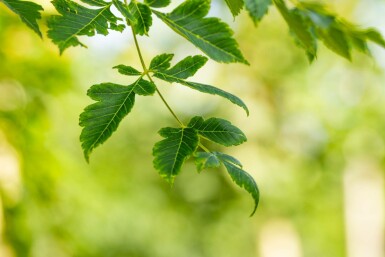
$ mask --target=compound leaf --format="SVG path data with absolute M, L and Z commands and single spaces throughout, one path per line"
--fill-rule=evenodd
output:
M 122 65 L 118 65 L 112 68 L 117 69 L 118 69 L 118 72 L 124 75 L 131 76 L 135 76 L 143 74 L 134 68 L 130 66 Z
M 141 35 L 148 35 L 149 30 L 152 24 L 151 9 L 146 5 L 135 1 L 131 1 L 129 5 L 128 4 L 129 11 L 132 15 L 135 21 L 131 26 L 135 27 L 134 28 L 135 33 Z
M 94 9 L 87 8 L 72 1 L 68 0 L 53 0 L 52 2 L 56 9 L 61 15 L 57 15 L 51 16 L 48 20 L 48 36 L 58 46 L 61 54 L 67 47 L 80 45 L 85 47 L 85 45 L 79 41 L 78 37 L 83 35 L 92 36 L 96 33 L 107 35 L 109 29 L 120 31 L 124 30 L 124 25 L 118 25 L 119 18 L 113 15 L 110 9 L 112 3 L 108 3 L 104 2 L 104 6 L 100 8 Z M 99 8 L 103 1 L 96 1 Z
M 210 118 L 206 120 L 199 116 L 195 116 L 197 117 L 192 118 L 188 125 L 188 127 L 194 128 L 198 133 L 200 135 L 216 143 L 226 146 L 230 146 L 237 145 L 241 144 L 247 140 L 243 132 L 238 128 L 233 125 L 228 121 L 223 119 L 217 118 Z
M 271 0 L 245 0 L 245 5 L 246 9 L 249 13 L 249 15 L 252 19 L 255 25 L 257 25 L 265 15 L 268 11 L 269 6 L 272 4 Z
M 80 135 L 80 139 L 86 160 L 89 161 L 89 156 L 93 149 L 107 140 L 117 128 L 122 119 L 131 111 L 135 101 L 135 93 L 146 95 L 150 94 L 152 89 L 150 89 L 149 82 L 139 78 L 136 82 L 129 86 L 125 86 L 112 83 L 104 83 L 95 85 L 90 88 L 87 93 L 91 98 L 97 102 L 86 107 L 84 111 L 80 116 L 80 126 L 84 127 Z
M 233 16 L 234 17 L 238 15 L 243 7 L 244 3 L 243 0 L 225 0 L 225 1 L 231 12 Z
M 185 38 L 199 48 L 213 60 L 226 63 L 235 62 L 248 63 L 242 55 L 234 38 L 232 38 L 233 33 L 226 23 L 221 22 L 218 18 L 204 18 L 208 13 L 210 6 L 210 2 L 207 0 L 187 0 L 170 13 L 166 14 L 153 10 L 156 15 L 173 30 Z
M 37 23 L 37 20 L 41 19 L 41 15 L 40 11 L 43 11 L 43 8 L 39 5 L 35 3 L 27 1 L 11 0 L 0 0 L 1 1 L 11 10 L 18 15 L 25 24 L 41 37 L 42 37 L 39 27 Z
M 194 129 L 190 128 L 175 128 L 165 127 L 167 128 L 162 128 L 159 132 L 160 135 L 165 138 L 161 141 L 156 143 L 153 149 L 153 156 L 155 157 L 153 162 L 154 166 L 159 172 L 162 177 L 172 185 L 176 175 L 178 175 L 185 160 L 191 156 L 194 152 L 197 147 L 199 140 L 197 133 Z

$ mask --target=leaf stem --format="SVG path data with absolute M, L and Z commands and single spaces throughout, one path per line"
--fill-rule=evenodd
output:
M 199 142 L 199 144 L 198 144 L 200 148 L 202 148 L 205 152 L 210 153 L 211 151 L 206 148 L 203 144 Z
M 154 81 L 153 80 L 149 74 L 142 55 L 135 32 L 134 28 L 135 27 L 131 26 L 131 29 L 137 52 L 143 69 L 144 70 L 144 74 L 146 74 L 149 80 L 155 85 Z M 156 89 L 157 94 L 159 95 L 162 101 L 165 105 L 169 111 L 179 124 L 182 127 L 186 127 L 183 123 L 178 117 L 169 105 L 157 87 L 155 87 Z

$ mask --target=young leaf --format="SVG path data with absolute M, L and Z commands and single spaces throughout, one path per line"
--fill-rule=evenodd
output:
M 198 172 L 204 169 L 218 167 L 221 162 L 225 167 L 233 181 L 239 186 L 243 188 L 250 193 L 254 200 L 255 206 L 252 212 L 251 217 L 255 212 L 259 202 L 259 190 L 257 185 L 253 178 L 246 172 L 242 170 L 242 166 L 238 160 L 233 157 L 229 155 L 218 152 L 213 152 L 209 153 L 203 152 L 198 152 L 194 154 L 195 158 L 195 163 L 197 167 Z
M 32 2 L 15 0 L 0 0 L 2 2 L 11 10 L 19 16 L 23 22 L 41 37 L 42 37 L 37 21 L 37 20 L 42 18 L 41 17 L 40 11 L 43 11 L 43 8 L 39 5 Z
M 314 34 L 311 30 L 312 30 L 311 23 L 299 12 L 294 10 L 290 11 L 282 0 L 273 0 L 276 6 L 285 20 L 289 27 L 292 32 L 292 34 L 301 47 L 305 49 L 310 60 L 311 60 L 316 56 L 317 52 L 317 43 L 316 38 Z
M 107 140 L 117 128 L 122 119 L 131 111 L 135 101 L 135 93 L 145 95 L 152 94 L 154 90 L 148 82 L 142 79 L 138 79 L 133 85 L 126 86 L 110 83 L 104 83 L 92 86 L 87 93 L 92 99 L 99 102 L 87 106 L 84 111 L 80 116 L 80 126 L 84 127 L 80 135 L 80 139 L 86 160 L 89 161 L 89 156 L 93 149 Z
M 197 171 L 200 172 L 205 169 L 212 168 L 216 168 L 220 166 L 220 162 L 218 158 L 215 154 L 215 153 L 200 152 L 196 152 L 194 153 L 196 168 L 197 166 Z
M 112 68 L 117 69 L 118 69 L 118 72 L 124 75 L 131 76 L 136 76 L 141 75 L 141 72 L 140 72 L 134 68 L 130 66 L 122 65 L 118 65 Z
M 234 17 L 238 15 L 243 7 L 244 3 L 243 0 L 225 0 L 225 1 L 231 12 L 233 16 Z
M 249 15 L 252 19 L 255 25 L 257 25 L 262 19 L 268 11 L 269 6 L 272 4 L 271 0 L 245 0 L 245 5 L 246 9 L 249 13 Z
M 191 156 L 197 147 L 199 139 L 197 134 L 195 130 L 191 128 L 172 128 L 168 127 L 166 128 L 162 128 L 159 132 L 160 135 L 165 138 L 161 142 L 156 143 L 153 149 L 153 156 L 155 157 L 153 162 L 154 166 L 159 172 L 162 177 L 172 185 L 176 175 L 178 175 L 185 160 Z
M 110 9 L 112 3 L 108 3 L 104 2 L 104 6 L 102 8 L 90 9 L 69 0 L 53 0 L 52 2 L 56 9 L 61 15 L 57 15 L 51 16 L 48 20 L 48 36 L 58 46 L 61 54 L 67 47 L 80 45 L 85 47 L 85 45 L 79 41 L 78 36 L 85 35 L 92 36 L 96 33 L 107 35 L 109 29 L 120 31 L 124 30 L 124 25 L 117 25 L 118 18 L 113 15 Z M 101 3 L 103 1 L 97 1 L 99 7 Z
M 188 125 L 188 127 L 194 128 L 198 133 L 200 135 L 212 141 L 222 145 L 227 146 L 237 145 L 241 144 L 247 140 L 246 137 L 242 131 L 233 125 L 228 121 L 223 119 L 217 118 L 210 118 L 205 120 L 201 117 L 197 116 L 192 118 Z
M 141 35 L 148 35 L 148 32 L 152 24 L 151 9 L 146 5 L 132 0 L 128 6 L 130 12 L 134 18 L 135 21 L 134 24 L 131 24 L 134 28 L 135 33 Z
M 164 73 L 181 79 L 185 79 L 192 76 L 206 63 L 208 59 L 203 56 L 198 55 L 194 56 L 189 56 L 185 58 L 179 62 L 174 66 L 167 70 L 165 69 L 157 69 Z
M 174 82 L 187 86 L 195 90 L 197 90 L 203 93 L 206 93 L 223 97 L 235 104 L 243 108 L 247 114 L 248 115 L 249 115 L 249 111 L 247 107 L 243 101 L 239 98 L 238 97 L 218 88 L 209 85 L 193 82 L 189 82 L 174 76 L 172 75 L 174 74 L 168 74 L 163 71 L 158 71 L 154 73 L 154 76 L 158 78 L 171 83 Z
M 150 6 L 155 8 L 159 8 L 168 6 L 171 2 L 171 0 L 144 0 L 144 3 Z
M 172 54 L 162 54 L 153 58 L 151 62 L 150 63 L 149 69 L 153 71 L 158 71 L 156 70 L 162 71 L 167 70 L 171 65 L 171 63 L 170 63 L 174 55 Z
M 166 14 L 153 10 L 154 13 L 173 30 L 188 40 L 199 48 L 213 60 L 226 63 L 237 62 L 248 64 L 238 48 L 237 42 L 232 37 L 233 33 L 230 29 L 227 24 L 222 22 L 216 18 L 204 18 L 208 13 L 210 6 L 210 2 L 207 0 L 187 0 L 180 5 L 170 13 Z

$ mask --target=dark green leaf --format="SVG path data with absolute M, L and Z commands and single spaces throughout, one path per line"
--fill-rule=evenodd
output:
M 146 5 L 135 1 L 131 1 L 128 7 L 130 12 L 134 18 L 135 21 L 134 24 L 131 24 L 134 28 L 135 33 L 141 35 L 148 35 L 148 32 L 152 24 L 151 9 Z
M 119 0 L 114 0 L 112 1 L 114 5 L 124 17 L 125 17 L 128 24 L 128 25 L 135 24 L 136 20 L 136 19 L 130 11 L 127 5 L 123 3 Z
M 233 16 L 234 17 L 238 15 L 243 7 L 243 0 L 225 0 L 225 1 L 231 12 Z
M 15 0 L 0 0 L 1 1 L 11 10 L 18 15 L 24 23 L 34 31 L 41 37 L 42 37 L 39 27 L 37 23 L 37 20 L 41 19 L 41 16 L 40 11 L 43 11 L 43 8 L 39 5 L 32 2 Z
M 135 101 L 135 93 L 146 95 L 151 94 L 152 89 L 152 85 L 149 85 L 150 82 L 139 79 L 131 85 L 126 86 L 110 83 L 104 83 L 92 86 L 87 93 L 91 98 L 97 102 L 86 107 L 84 111 L 80 116 L 80 126 L 84 127 L 81 134 L 80 139 L 86 160 L 89 161 L 89 156 L 93 149 L 107 140 L 117 128 L 122 119 L 131 111 Z
M 174 55 L 172 54 L 162 54 L 153 58 L 150 64 L 149 69 L 153 71 L 163 71 L 168 69 L 171 65 L 171 63 L 170 63 Z
M 156 90 L 156 86 L 153 83 L 143 79 L 140 79 L 139 81 L 134 88 L 134 92 L 139 95 L 147 96 L 152 95 L 154 94 Z
M 194 153 L 196 167 L 197 167 L 198 172 L 200 172 L 205 169 L 212 168 L 216 168 L 220 166 L 220 161 L 216 155 L 215 153 L 199 152 L 195 152 L 197 153 Z
M 214 95 L 218 95 L 225 98 L 235 104 L 241 107 L 246 111 L 247 115 L 249 114 L 249 111 L 247 107 L 243 101 L 234 95 L 231 94 L 225 91 L 215 87 L 209 85 L 193 82 L 189 82 L 184 80 L 177 77 L 172 76 L 168 74 L 164 73 L 164 71 L 159 71 L 154 73 L 154 76 L 158 78 L 166 81 L 171 83 L 174 82 L 187 86 L 195 90 L 197 90 L 203 93 L 213 94 Z
M 155 144 L 153 150 L 154 162 L 153 160 L 154 167 L 158 170 L 160 175 L 167 181 L 171 184 L 173 184 L 176 175 L 178 175 L 185 160 L 191 156 L 197 147 L 199 139 L 197 134 L 195 130 L 190 128 L 172 128 L 168 127 L 166 128 L 162 128 L 159 132 L 160 135 L 165 138 L 165 139 Z
M 48 26 L 49 28 L 48 35 L 59 48 L 61 53 L 67 48 L 71 46 L 78 46 L 76 45 L 86 46 L 79 41 L 78 36 L 85 35 L 92 36 L 96 33 L 107 35 L 109 29 L 120 31 L 124 30 L 124 25 L 117 25 L 118 18 L 113 15 L 110 10 L 111 3 L 106 3 L 102 8 L 92 9 L 87 8 L 69 0 L 55 0 L 51 1 L 61 16 L 56 15 L 52 16 L 48 19 Z
M 133 76 L 141 75 L 141 72 L 140 72 L 134 68 L 130 66 L 122 65 L 118 65 L 112 68 L 117 69 L 118 69 L 118 72 L 124 75 Z
M 166 14 L 153 10 L 154 13 L 173 30 L 188 40 L 200 49 L 212 59 L 219 62 L 223 62 L 227 63 L 232 62 L 239 62 L 248 64 L 238 48 L 238 44 L 232 37 L 233 33 L 230 29 L 227 24 L 222 22 L 216 18 L 204 18 L 208 13 L 210 6 L 210 2 L 207 0 L 187 0 L 170 13 Z
M 258 23 L 264 16 L 268 11 L 269 6 L 272 4 L 271 0 L 245 0 L 245 6 L 247 10 L 255 25 L 259 24 Z
M 350 49 L 349 42 L 348 44 L 347 38 L 344 32 L 338 28 L 332 27 L 329 28 L 324 30 L 322 29 L 318 30 L 318 34 L 321 39 L 327 47 L 336 53 L 348 59 L 349 60 L 351 60 Z
M 162 72 L 173 77 L 179 78 L 181 79 L 185 79 L 192 76 L 206 63 L 208 59 L 203 56 L 197 55 L 195 56 L 189 56 L 185 58 L 179 62 L 174 66 L 167 70 L 162 69 L 164 70 Z
M 171 0 L 145 0 L 144 3 L 150 6 L 155 8 L 159 8 L 168 6 L 171 2 Z
M 212 141 L 222 145 L 227 146 L 237 145 L 241 144 L 247 140 L 246 137 L 242 131 L 233 125 L 228 121 L 223 119 L 217 118 L 210 118 L 205 120 L 201 117 L 197 116 L 192 118 L 188 125 L 188 126 L 197 130 L 198 134 Z
M 106 5 L 106 4 L 107 3 L 102 0 L 80 0 L 84 3 L 88 4 L 92 6 L 103 7 Z

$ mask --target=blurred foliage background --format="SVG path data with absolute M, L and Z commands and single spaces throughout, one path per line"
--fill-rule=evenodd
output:
M 349 62 L 322 48 L 317 61 L 309 65 L 302 50 L 296 47 L 284 23 L 273 9 L 256 29 L 245 12 L 234 22 L 221 1 L 214 1 L 212 15 L 220 16 L 232 25 L 242 50 L 252 66 L 238 64 L 222 65 L 211 61 L 195 76 L 195 80 L 216 85 L 241 97 L 250 108 L 251 115 L 247 118 L 242 111 L 219 98 L 203 95 L 175 85 L 171 86 L 160 83 L 159 87 L 179 115 L 187 120 L 193 115 L 226 117 L 246 133 L 249 142 L 228 150 L 241 161 L 260 186 L 261 201 L 255 217 L 249 218 L 253 203 L 249 195 L 235 186 L 221 170 L 208 170 L 198 175 L 192 162 L 188 162 L 172 189 L 160 178 L 152 166 L 151 148 L 161 138 L 156 134 L 160 127 L 177 125 L 158 98 L 139 98 L 134 109 L 109 141 L 95 151 L 88 166 L 83 158 L 78 138 L 81 129 L 78 125 L 78 115 L 91 101 L 85 94 L 90 85 L 108 81 L 129 84 L 128 78 L 119 75 L 110 68 L 120 63 L 140 67 L 129 33 L 113 33 L 107 37 L 99 36 L 86 40 L 89 49 L 73 48 L 61 56 L 47 38 L 41 40 L 21 23 L 16 16 L 0 5 L 0 187 L 1 191 L 0 252 L 1 257 L 217 257 L 344 257 L 385 257 L 384 219 L 385 115 L 385 50 L 372 46 L 373 59 L 356 52 L 353 62 Z M 341 0 L 326 2 L 342 16 L 362 25 L 377 27 L 385 36 L 385 2 L 380 0 Z M 163 52 L 174 52 L 177 59 L 200 52 L 156 21 L 149 38 L 140 38 L 146 61 Z M 49 3 L 43 2 L 46 11 L 52 10 Z

